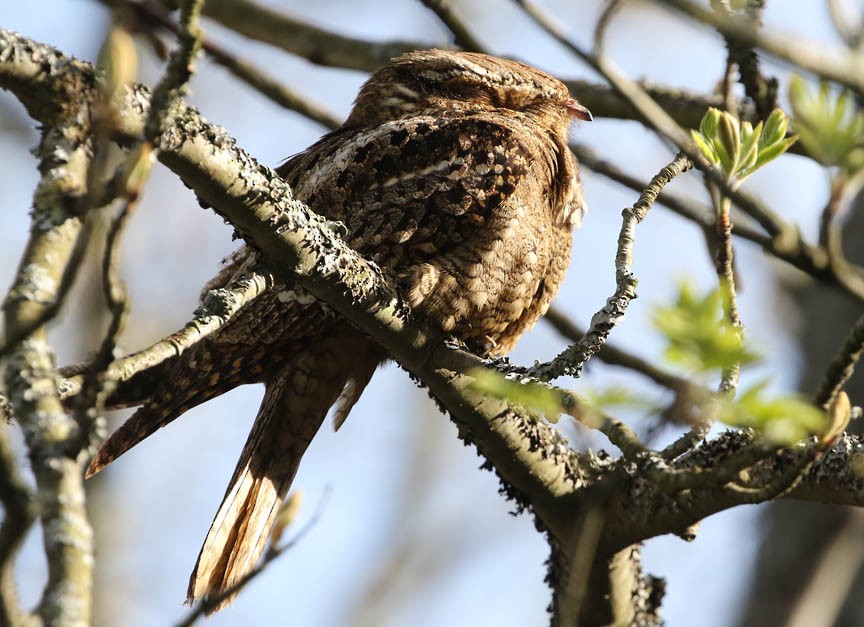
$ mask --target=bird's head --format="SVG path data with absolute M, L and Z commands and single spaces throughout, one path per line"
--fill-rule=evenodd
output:
M 471 111 L 499 109 L 536 113 L 548 117 L 550 123 L 565 128 L 574 119 L 591 120 L 591 113 L 570 95 L 565 85 L 557 79 L 526 64 L 478 53 L 437 50 L 427 50 L 408 53 L 392 60 L 373 74 L 361 89 L 346 126 L 373 126 L 384 122 L 435 110 Z

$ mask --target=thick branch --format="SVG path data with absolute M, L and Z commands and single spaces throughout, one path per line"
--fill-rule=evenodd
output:
M 278 47 L 290 53 L 303 57 L 316 64 L 370 71 L 377 69 L 391 58 L 416 49 L 429 46 L 403 41 L 377 42 L 343 36 L 314 26 L 286 14 L 246 0 L 207 0 L 204 9 L 205 15 L 217 21 L 226 27 L 246 36 Z
M 613 494 L 600 553 L 611 553 L 654 536 L 682 531 L 704 518 L 735 506 L 763 502 L 779 496 L 771 490 L 778 485 L 781 497 L 825 503 L 864 506 L 864 481 L 859 470 L 864 460 L 864 440 L 857 436 L 844 435 L 830 450 L 813 457 L 814 444 L 802 444 L 790 449 L 777 449 L 773 452 L 745 432 L 728 431 L 685 457 L 676 465 L 656 473 L 653 479 L 647 481 L 648 467 L 618 467 L 628 477 Z M 663 476 L 677 470 L 693 470 L 686 482 L 664 482 Z M 741 461 L 740 472 L 728 473 L 729 460 Z M 787 477 L 798 478 L 792 487 L 783 484 Z

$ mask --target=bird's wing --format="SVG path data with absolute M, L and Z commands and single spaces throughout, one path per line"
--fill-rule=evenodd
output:
M 347 228 L 349 246 L 370 256 L 385 267 L 403 265 L 446 253 L 447 249 L 488 230 L 490 219 L 529 173 L 532 148 L 520 131 L 504 117 L 478 114 L 471 116 L 419 116 L 386 123 L 371 129 L 339 131 L 325 137 L 307 151 L 296 156 L 279 168 L 297 197 L 326 218 L 342 222 Z

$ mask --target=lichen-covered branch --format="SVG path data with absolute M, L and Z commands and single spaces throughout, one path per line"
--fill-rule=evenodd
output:
M 767 236 L 756 229 L 742 223 L 737 217 L 732 224 L 732 235 L 759 245 L 767 253 L 785 262 L 818 280 L 838 286 L 855 298 L 864 301 L 864 283 L 854 270 L 837 268 L 836 264 L 832 265 L 826 249 L 805 242 L 798 230 L 786 231 L 778 237 Z M 645 187 L 645 183 L 621 170 L 581 144 L 570 143 L 581 164 L 632 190 L 639 192 Z M 676 213 L 706 229 L 713 228 L 714 219 L 710 208 L 687 200 L 672 192 L 665 190 L 657 197 L 657 202 L 667 207 Z
M 23 329 L 28 332 L 27 338 L 19 341 L 6 361 L 3 382 L 8 399 L 23 430 L 36 483 L 45 550 L 48 561 L 48 580 L 38 611 L 45 624 L 83 627 L 90 624 L 93 560 L 92 530 L 88 521 L 85 505 L 80 427 L 64 410 L 57 394 L 53 351 L 46 338 L 43 325 L 34 328 L 34 321 L 43 321 L 45 309 L 53 306 L 59 297 L 58 289 L 73 257 L 83 230 L 82 220 L 74 214 L 86 193 L 86 179 L 91 151 L 91 138 L 86 116 L 69 105 L 70 118 L 64 124 L 45 128 L 38 152 L 42 177 L 34 194 L 31 233 L 16 276 L 3 305 L 6 334 L 21 338 Z
M 136 376 L 145 377 L 163 362 L 177 357 L 190 347 L 220 328 L 238 311 L 275 284 L 276 279 L 271 272 L 251 272 L 228 287 L 209 290 L 195 314 L 194 318 L 178 331 L 142 350 L 115 361 L 108 365 L 104 373 L 106 379 L 118 383 L 126 382 Z M 60 373 L 64 378 L 60 385 L 60 398 L 64 400 L 80 393 L 84 373 L 90 366 L 85 363 L 60 369 Z
M 637 281 L 632 270 L 632 258 L 636 226 L 646 217 L 660 192 L 671 180 L 690 167 L 690 160 L 684 155 L 678 155 L 674 160 L 653 177 L 634 205 L 624 210 L 615 261 L 616 275 L 616 290 L 607 300 L 606 305 L 593 316 L 590 327 L 582 339 L 570 346 L 550 362 L 536 366 L 532 370 L 532 374 L 543 380 L 550 380 L 565 375 L 578 376 L 587 361 L 601 349 L 611 331 L 622 318 L 631 300 L 635 298 Z

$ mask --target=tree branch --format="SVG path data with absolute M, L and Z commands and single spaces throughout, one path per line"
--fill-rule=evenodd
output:
M 834 399 L 852 375 L 857 364 L 864 350 L 864 315 L 857 320 L 838 352 L 825 371 L 825 375 L 815 399 L 817 405 L 827 407 Z
M 343 36 L 314 26 L 285 14 L 246 0 L 207 0 L 203 14 L 228 28 L 248 37 L 270 44 L 320 65 L 370 71 L 377 69 L 391 58 L 419 48 L 425 48 L 430 46 L 402 41 L 376 42 Z
M 805 71 L 846 86 L 860 95 L 864 94 L 864 61 L 861 56 L 842 49 L 830 49 L 823 43 L 803 40 L 799 36 L 794 39 L 758 30 L 751 20 L 743 20 L 736 17 L 713 13 L 687 0 L 656 0 L 660 4 L 670 7 L 702 23 L 715 27 L 727 37 L 736 40 L 742 45 L 759 48 L 773 56 L 796 66 Z
M 864 301 L 864 282 L 860 279 L 858 269 L 846 268 L 832 263 L 826 250 L 805 241 L 797 229 L 788 230 L 778 237 L 770 237 L 749 226 L 741 224 L 742 220 L 738 215 L 732 225 L 733 235 L 757 244 L 768 254 L 787 263 L 818 280 L 837 286 L 856 299 Z M 570 147 L 582 165 L 630 189 L 639 192 L 645 187 L 645 183 L 621 170 L 612 164 L 600 158 L 592 151 L 581 144 L 571 143 Z M 657 198 L 657 202 L 705 229 L 713 228 L 714 219 L 710 208 L 693 202 L 665 189 Z
M 454 43 L 463 50 L 477 52 L 486 52 L 481 43 L 475 37 L 467 25 L 452 9 L 452 2 L 449 0 L 421 0 L 424 5 L 437 16 L 452 34 L 454 38 Z
M 6 395 L 23 430 L 36 483 L 45 550 L 48 560 L 48 581 L 40 603 L 39 614 L 46 624 L 86 625 L 90 623 L 93 561 L 92 531 L 87 518 L 84 496 L 80 428 L 63 410 L 56 392 L 54 355 L 40 321 L 45 320 L 45 313 L 60 297 L 58 289 L 67 273 L 83 231 L 82 220 L 75 216 L 87 194 L 86 182 L 92 146 L 85 101 L 61 104 L 55 101 L 55 106 L 42 106 L 41 111 L 58 116 L 44 130 L 38 152 L 42 177 L 34 194 L 31 235 L 16 276 L 3 305 L 6 333 L 11 337 L 23 337 L 7 360 L 4 376 Z M 12 64 L 16 66 L 14 53 L 22 49 L 10 50 L 0 36 L 0 65 L 7 66 L 12 52 Z M 40 58 L 31 56 L 21 60 L 20 68 L 37 70 Z M 77 79 L 72 78 L 57 89 L 62 93 Z
M 566 374 L 578 377 L 585 363 L 601 349 L 611 331 L 622 318 L 630 302 L 636 295 L 635 291 L 637 282 L 632 271 L 632 255 L 636 227 L 646 216 L 663 187 L 678 175 L 690 167 L 690 160 L 685 155 L 678 155 L 671 163 L 663 168 L 649 183 L 633 206 L 624 210 L 621 230 L 619 234 L 615 263 L 616 271 L 616 290 L 607 300 L 606 305 L 593 316 L 589 330 L 579 341 L 569 347 L 550 362 L 538 365 L 531 369 L 531 374 L 543 380 L 551 380 Z

